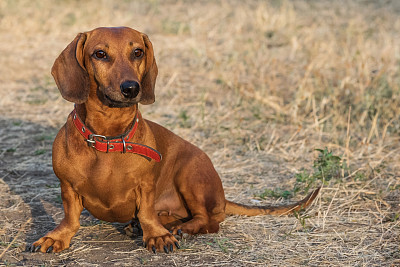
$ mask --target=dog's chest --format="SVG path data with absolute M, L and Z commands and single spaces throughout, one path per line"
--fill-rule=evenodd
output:
M 137 199 L 140 198 L 140 185 L 143 177 L 148 175 L 143 167 L 139 167 L 141 157 L 136 155 L 122 154 L 108 154 L 104 153 L 98 155 L 93 159 L 82 164 L 75 163 L 70 166 L 80 167 L 73 172 L 80 175 L 73 177 L 68 177 L 72 186 L 77 193 L 83 197 L 83 206 L 96 217 L 102 220 L 123 222 L 128 221 L 133 218 L 136 210 Z
M 102 220 L 124 222 L 128 221 L 134 217 L 137 204 L 141 197 L 140 190 L 142 183 L 153 181 L 155 161 L 149 161 L 141 156 L 129 153 L 124 154 L 117 152 L 106 153 L 97 151 L 87 145 L 71 123 L 70 121 L 66 126 L 61 129 L 53 145 L 53 168 L 55 173 L 62 183 L 70 185 L 76 193 L 82 197 L 84 207 L 96 217 Z

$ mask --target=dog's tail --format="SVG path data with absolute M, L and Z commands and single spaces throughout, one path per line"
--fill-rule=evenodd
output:
M 302 200 L 292 204 L 281 205 L 277 206 L 270 205 L 260 206 L 245 205 L 236 203 L 226 200 L 225 214 L 230 215 L 245 215 L 249 216 L 264 215 L 283 215 L 287 214 L 307 208 L 311 204 L 318 194 L 321 187 L 319 187 L 312 192 L 306 197 Z

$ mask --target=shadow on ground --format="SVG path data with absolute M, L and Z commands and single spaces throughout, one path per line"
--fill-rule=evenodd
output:
M 59 182 L 52 169 L 51 160 L 51 147 L 58 130 L 52 127 L 40 125 L 40 124 L 2 117 L 0 121 L 0 135 L 4 141 L 0 143 L 0 219 L 0 230 L 0 238 L 5 248 L 18 234 L 18 237 L 0 261 L 6 264 L 11 264 L 15 263 L 25 265 L 59 262 L 61 265 L 73 260 L 66 256 L 60 256 L 53 254 L 48 255 L 37 253 L 33 254 L 25 252 L 25 247 L 38 239 L 56 226 L 63 217 L 63 210 Z M 124 241 L 129 248 L 138 248 L 140 241 L 131 239 L 124 235 L 124 224 L 110 224 L 99 221 L 84 210 L 81 216 L 81 223 L 83 228 L 88 227 L 89 231 L 81 230 L 71 243 L 71 249 L 66 251 L 66 255 L 74 250 L 74 240 L 85 239 L 93 241 L 104 238 L 104 233 L 111 235 L 120 242 Z M 101 228 L 101 234 L 95 235 L 95 228 Z M 108 250 L 104 250 L 105 255 Z

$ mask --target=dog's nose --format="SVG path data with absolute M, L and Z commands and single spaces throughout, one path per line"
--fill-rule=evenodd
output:
M 136 97 L 139 93 L 140 89 L 140 85 L 135 81 L 124 81 L 120 86 L 121 91 L 122 95 L 126 98 L 132 98 Z

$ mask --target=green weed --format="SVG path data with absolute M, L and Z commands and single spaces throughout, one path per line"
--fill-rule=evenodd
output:
M 277 198 L 281 198 L 288 199 L 292 197 L 293 196 L 293 192 L 287 190 L 283 190 L 279 188 L 277 188 L 272 190 L 270 189 L 265 189 L 263 193 L 262 193 L 257 196 L 263 199 L 264 199 L 268 197 Z
M 364 172 L 357 172 L 354 176 L 354 180 L 357 181 L 364 181 L 368 178 Z
M 263 193 L 254 196 L 257 196 L 264 199 L 267 197 L 280 198 L 288 199 L 294 196 L 299 192 L 303 190 L 306 194 L 311 188 L 316 188 L 318 182 L 320 181 L 325 184 L 329 181 L 333 179 L 340 179 L 342 175 L 342 170 L 348 171 L 345 164 L 343 164 L 341 157 L 333 154 L 334 153 L 326 148 L 324 149 L 314 149 L 320 153 L 315 161 L 314 159 L 313 167 L 313 171 L 303 170 L 299 173 L 295 174 L 296 180 L 294 187 L 290 190 L 285 190 L 278 188 L 272 190 L 270 189 L 265 189 Z
M 213 238 L 213 241 L 211 242 L 207 242 L 207 244 L 213 247 L 215 247 L 216 244 L 222 252 L 227 253 L 228 253 L 229 246 L 230 247 L 234 246 L 230 243 L 228 238 L 216 239 L 218 238 Z
M 48 135 L 44 134 L 43 135 L 39 135 L 34 137 L 35 141 L 51 141 L 55 138 L 54 135 L 46 134 Z
M 190 128 L 191 126 L 190 119 L 188 115 L 186 110 L 181 110 L 178 116 L 180 119 L 179 125 L 183 128 Z
M 334 153 L 326 148 L 324 149 L 314 149 L 319 152 L 320 152 L 316 160 L 314 160 L 313 167 L 313 171 L 314 172 L 310 173 L 304 170 L 300 173 L 296 174 L 296 183 L 293 190 L 295 194 L 303 189 L 307 194 L 310 188 L 314 187 L 318 180 L 324 183 L 336 178 L 341 178 L 342 169 L 343 170 L 347 168 L 342 162 L 341 157 L 333 154 Z
M 63 202 L 61 195 L 59 194 L 54 200 L 54 202 L 59 203 L 57 204 L 62 204 Z
M 138 258 L 141 265 L 146 265 L 147 264 L 149 260 L 145 258 L 140 257 Z
M 35 151 L 34 154 L 35 155 L 37 156 L 40 155 L 44 154 L 46 151 L 45 149 L 39 149 Z
M 293 211 L 293 213 L 295 217 L 296 218 L 297 218 L 302 226 L 303 229 L 306 229 L 306 219 L 312 218 L 311 217 L 310 215 L 302 214 L 301 212 L 297 211 Z
M 391 191 L 398 190 L 400 189 L 400 185 L 392 185 L 394 186 L 389 186 L 389 190 Z
M 49 184 L 44 185 L 48 188 L 60 188 L 60 183 L 56 183 L 58 184 L 51 184 L 53 185 Z
M 0 241 L 0 246 L 2 246 L 7 247 L 10 243 L 11 242 L 6 242 Z M 13 243 L 11 246 L 11 248 L 17 248 L 21 245 L 17 243 Z

